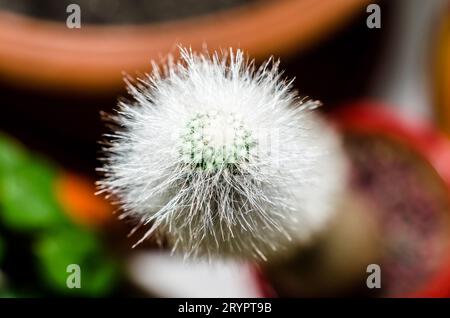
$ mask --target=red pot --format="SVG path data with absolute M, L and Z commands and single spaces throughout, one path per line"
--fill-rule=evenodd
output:
M 330 115 L 331 121 L 344 135 L 349 134 L 360 136 L 374 136 L 386 139 L 409 149 L 419 158 L 427 163 L 434 176 L 441 179 L 442 191 L 450 204 L 450 140 L 429 123 L 405 118 L 394 113 L 381 104 L 372 102 L 359 102 L 340 108 Z M 377 294 L 367 293 L 368 296 L 375 295 L 383 297 L 450 297 L 450 222 L 448 222 L 448 236 L 444 225 L 444 235 L 440 236 L 440 242 L 444 248 L 439 255 L 439 261 L 432 272 L 419 284 L 420 287 L 415 290 L 385 295 L 383 293 Z M 277 295 L 261 268 L 255 268 L 255 277 L 263 295 L 267 297 L 273 297 Z M 380 240 L 384 240 L 387 234 L 382 231 L 388 231 L 382 224 L 379 231 Z M 442 211 L 447 214 L 442 218 L 450 221 L 450 211 Z M 381 273 L 383 277 L 383 264 Z M 374 211 L 369 209 L 366 211 Z
M 402 145 L 412 150 L 420 157 L 427 162 L 441 180 L 444 187 L 447 193 L 447 198 L 450 203 L 450 140 L 442 133 L 429 123 L 399 116 L 382 104 L 371 102 L 360 102 L 345 107 L 334 113 L 332 119 L 343 133 L 352 133 L 382 136 Z M 442 254 L 442 261 L 438 269 L 430 277 L 420 290 L 412 290 L 397 296 L 402 297 L 450 297 L 450 236 L 447 234 L 447 242 L 444 243 L 447 247 L 447 253 Z M 450 219 L 450 211 L 446 211 L 448 216 Z

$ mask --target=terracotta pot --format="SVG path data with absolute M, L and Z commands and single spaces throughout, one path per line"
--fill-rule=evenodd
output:
M 165 23 L 129 26 L 107 26 L 82 25 L 81 29 L 67 29 L 65 24 L 41 20 L 6 12 L 0 11 L 0 73 L 7 81 L 14 81 L 21 86 L 28 84 L 39 87 L 89 91 L 109 91 L 123 86 L 122 72 L 149 71 L 149 61 L 174 50 L 177 43 L 191 46 L 195 49 L 200 49 L 205 42 L 209 48 L 241 47 L 258 59 L 274 54 L 280 54 L 308 44 L 322 35 L 334 29 L 350 16 L 352 12 L 363 9 L 367 0 L 330 0 L 326 1 L 304 0 L 279 0 L 277 1 L 263 1 L 210 15 Z

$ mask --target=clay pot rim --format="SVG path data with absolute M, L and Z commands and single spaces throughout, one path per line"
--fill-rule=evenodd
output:
M 390 107 L 384 103 L 372 101 L 361 101 L 350 105 L 346 105 L 331 114 L 331 118 L 333 123 L 337 125 L 338 129 L 342 131 L 361 133 L 374 134 L 387 137 L 407 146 L 428 162 L 446 186 L 450 197 L 450 147 L 450 140 L 446 136 L 430 123 L 413 118 L 407 118 L 400 116 L 393 111 L 394 107 Z M 433 278 L 419 290 L 405 294 L 397 295 L 397 297 L 450 297 L 450 257 L 443 261 L 441 268 L 437 271 Z M 447 254 L 450 255 L 450 249 Z
M 28 83 L 40 87 L 95 91 L 116 89 L 123 86 L 122 72 L 149 71 L 149 61 L 176 50 L 176 43 L 188 45 L 197 50 L 202 49 L 204 43 L 208 43 L 208 47 L 212 49 L 234 46 L 241 47 L 257 58 L 262 58 L 272 54 L 281 54 L 310 43 L 315 39 L 339 25 L 368 0 L 330 0 L 325 3 L 313 0 L 277 0 L 251 4 L 230 9 L 204 16 L 154 24 L 124 25 L 115 26 L 86 25 L 79 29 L 67 29 L 64 23 L 42 20 L 0 10 L 0 74 L 6 75 L 8 80 L 14 80 L 22 85 Z

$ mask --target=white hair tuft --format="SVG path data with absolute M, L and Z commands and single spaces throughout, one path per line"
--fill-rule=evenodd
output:
M 256 70 L 253 61 L 249 61 L 241 50 L 213 54 L 197 53 L 181 48 L 181 58 L 177 63 L 170 59 L 160 68 L 153 62 L 153 73 L 133 84 L 127 83 L 134 102 L 120 101 L 117 114 L 111 117 L 119 128 L 108 136 L 107 156 L 103 167 L 104 179 L 98 182 L 100 189 L 119 200 L 124 216 L 132 216 L 141 225 L 148 224 L 148 230 L 138 243 L 155 232 L 164 233 L 171 243 L 174 251 L 182 251 L 186 257 L 228 255 L 265 260 L 271 253 L 285 247 L 291 242 L 303 241 L 322 228 L 331 215 L 342 188 L 345 167 L 337 137 L 323 121 L 312 112 L 320 102 L 300 99 L 292 89 L 291 82 L 282 80 L 277 63 L 271 59 Z

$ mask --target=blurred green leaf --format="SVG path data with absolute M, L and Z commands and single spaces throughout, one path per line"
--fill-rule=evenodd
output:
M 23 148 L 13 140 L 5 135 L 0 133 L 0 179 L 3 174 L 12 170 L 20 166 L 23 162 L 27 160 L 27 155 Z
M 21 296 L 16 294 L 16 293 L 13 292 L 8 290 L 0 290 L 0 298 L 20 298 Z
M 0 237 L 0 265 L 3 258 L 4 250 L 4 242 L 1 236 Z
M 107 256 L 103 249 L 100 241 L 95 234 L 84 230 L 72 228 L 52 234 L 48 234 L 40 239 L 37 243 L 35 248 L 35 252 L 38 258 L 43 277 L 48 285 L 62 294 L 83 295 L 81 296 L 97 297 L 106 295 L 112 291 L 116 282 L 118 273 L 118 266 L 115 260 Z M 81 270 L 81 288 L 76 288 L 70 289 L 67 285 L 67 280 L 71 273 L 67 271 L 67 267 L 72 264 L 79 265 Z
M 41 297 L 45 296 L 37 293 L 24 291 L 12 289 L 8 287 L 4 287 L 6 288 L 0 288 L 0 298 L 26 298 Z
M 35 159 L 33 162 L 25 162 L 0 176 L 0 217 L 5 225 L 16 230 L 29 230 L 40 229 L 63 223 L 67 221 L 56 199 L 54 191 L 54 182 L 56 175 L 56 171 L 46 164 Z
M 0 219 L 6 226 L 16 230 L 30 230 L 41 229 L 61 223 L 66 219 L 55 197 L 54 186 L 54 182 L 56 175 L 56 169 L 46 162 L 36 157 L 29 157 L 24 149 L 13 140 L 5 135 L 0 134 Z

